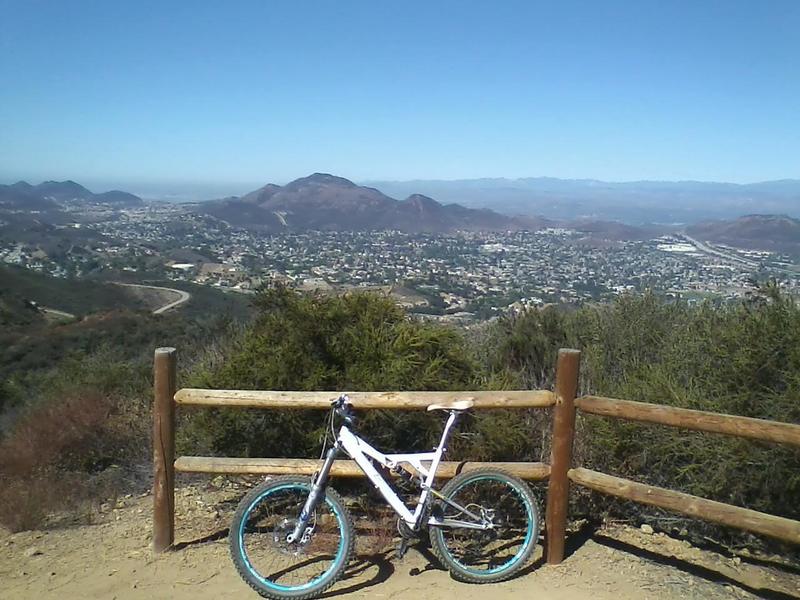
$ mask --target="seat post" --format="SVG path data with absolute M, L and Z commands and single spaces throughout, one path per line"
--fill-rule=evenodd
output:
M 439 465 L 445 452 L 447 450 L 445 445 L 452 427 L 456 420 L 458 411 L 453 410 L 448 412 L 450 413 L 445 425 L 440 442 L 435 450 L 435 454 L 430 466 L 429 472 L 424 485 L 427 486 L 432 486 Z
M 449 416 L 446 422 L 442 435 L 439 446 L 440 453 L 443 454 L 446 450 L 446 444 L 449 438 L 450 433 L 457 420 L 459 415 L 459 411 L 455 410 L 448 410 Z

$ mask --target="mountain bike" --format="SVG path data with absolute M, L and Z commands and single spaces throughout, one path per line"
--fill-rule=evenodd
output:
M 427 527 L 433 552 L 455 579 L 472 583 L 491 583 L 508 579 L 521 570 L 533 554 L 539 535 L 539 509 L 530 488 L 521 480 L 500 470 L 484 468 L 460 473 L 439 490 L 434 489 L 434 480 L 450 434 L 459 417 L 473 405 L 471 399 L 427 406 L 428 411 L 440 410 L 448 413 L 440 443 L 432 452 L 404 454 L 383 454 L 353 432 L 355 417 L 349 398 L 343 395 L 332 402 L 322 452 L 325 461 L 313 478 L 291 475 L 272 478 L 252 489 L 238 505 L 230 530 L 229 540 L 232 559 L 241 577 L 262 596 L 276 600 L 303 600 L 317 596 L 336 582 L 343 574 L 354 550 L 355 529 L 352 518 L 339 494 L 328 486 L 329 473 L 335 459 L 342 451 L 354 461 L 398 515 L 398 529 L 401 539 L 397 553 L 401 558 L 412 541 Z M 415 506 L 409 508 L 388 483 L 392 473 L 420 491 Z M 329 435 L 336 441 L 327 449 Z M 337 419 L 342 422 L 337 434 L 335 429 Z

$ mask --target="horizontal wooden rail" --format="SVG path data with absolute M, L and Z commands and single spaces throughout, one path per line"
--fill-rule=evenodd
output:
M 553 393 L 545 390 L 523 391 L 469 391 L 373 392 L 352 392 L 348 394 L 355 409 L 424 409 L 431 404 L 469 399 L 474 401 L 476 408 L 482 409 L 495 408 L 540 408 L 552 406 L 555 402 Z M 179 390 L 174 397 L 176 403 L 184 405 L 294 409 L 328 409 L 331 401 L 341 393 L 334 391 L 318 391 L 306 392 L 284 391 L 229 390 L 193 389 L 188 388 Z
M 682 408 L 595 396 L 584 396 L 575 400 L 575 405 L 583 412 L 597 415 L 658 424 L 688 429 L 800 446 L 800 425 Z
M 604 493 L 800 545 L 800 522 L 632 481 L 581 468 L 571 468 L 575 409 L 592 414 L 800 446 L 800 425 L 595 396 L 573 399 L 578 385 L 579 351 L 560 350 L 555 392 L 543 390 L 493 391 L 355 392 L 348 394 L 356 409 L 424 409 L 432 404 L 471 399 L 476 409 L 517 409 L 554 407 L 552 474 L 551 465 L 535 462 L 442 462 L 437 475 L 448 479 L 462 472 L 483 468 L 501 469 L 528 480 L 548 480 L 547 543 L 548 562 L 557 563 L 562 561 L 569 481 Z M 311 475 L 319 469 L 321 461 L 306 459 L 257 458 L 229 458 L 185 456 L 174 459 L 174 404 L 189 405 L 275 409 L 327 409 L 339 391 L 277 391 L 182 389 L 175 392 L 175 351 L 161 348 L 156 354 L 155 374 L 154 439 L 159 442 L 154 452 L 154 551 L 159 552 L 171 547 L 174 537 L 174 472 L 253 475 L 280 474 Z M 339 460 L 334 463 L 331 474 L 340 477 L 361 477 L 363 473 L 352 460 Z
M 275 475 L 286 474 L 310 475 L 317 472 L 323 461 L 308 459 L 250 458 L 184 456 L 177 459 L 174 464 L 176 471 L 190 473 L 251 474 L 271 474 Z M 497 468 L 522 478 L 533 480 L 543 480 L 548 478 L 550 471 L 549 465 L 535 462 L 458 462 L 444 461 L 440 465 L 436 475 L 442 478 L 451 478 L 460 473 L 486 467 Z M 353 460 L 336 460 L 333 465 L 331 475 L 342 477 L 362 477 L 363 473 Z
M 728 526 L 771 537 L 800 545 L 800 522 L 706 499 L 684 493 L 644 484 L 582 468 L 575 468 L 568 472 L 569 478 L 576 483 L 600 492 Z

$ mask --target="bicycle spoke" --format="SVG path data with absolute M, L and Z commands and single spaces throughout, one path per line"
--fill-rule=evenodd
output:
M 251 508 L 242 531 L 242 549 L 253 570 L 261 577 L 277 585 L 293 588 L 304 586 L 319 579 L 331 568 L 342 542 L 338 519 L 327 503 L 321 502 L 309 523 L 312 530 L 305 540 L 289 544 L 285 538 L 292 532 L 308 491 L 301 488 L 289 488 L 275 491 Z
M 442 532 L 443 540 L 453 558 L 463 566 L 472 570 L 487 571 L 499 568 L 513 560 L 525 545 L 529 531 L 529 517 L 524 500 L 512 487 L 501 481 L 482 479 L 466 484 L 449 498 L 475 514 L 486 515 L 496 526 L 489 530 L 462 528 L 443 528 Z M 445 519 L 465 519 L 465 515 L 457 509 L 447 506 L 444 512 Z

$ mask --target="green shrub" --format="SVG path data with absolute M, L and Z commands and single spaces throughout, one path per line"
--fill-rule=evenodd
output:
M 646 402 L 788 422 L 800 423 L 800 307 L 769 285 L 748 300 L 730 305 L 691 307 L 681 302 L 667 302 L 651 294 L 622 297 L 610 305 L 585 307 L 574 313 L 548 314 L 548 309 L 531 311 L 496 324 L 492 366 L 493 370 L 511 369 L 518 382 L 544 380 L 540 375 L 552 368 L 559 345 L 582 348 L 581 392 Z M 800 451 L 789 447 L 611 419 L 581 416 L 575 452 L 577 463 L 589 468 L 795 519 L 800 518 Z M 595 496 L 585 509 L 641 518 L 655 513 L 646 507 Z
M 390 390 L 449 390 L 468 389 L 475 385 L 478 368 L 466 350 L 464 340 L 456 330 L 409 319 L 391 299 L 371 293 L 354 293 L 339 297 L 300 294 L 281 286 L 260 292 L 255 302 L 257 317 L 251 327 L 225 349 L 224 361 L 217 355 L 196 367 L 187 384 L 194 387 L 241 389 L 361 391 Z M 320 411 L 270 411 L 194 410 L 188 412 L 179 430 L 181 447 L 192 453 L 200 451 L 241 456 L 310 456 L 319 451 L 320 436 L 324 434 L 324 414 Z M 358 427 L 385 449 L 431 448 L 441 431 L 441 418 L 417 412 L 371 411 L 364 414 Z

